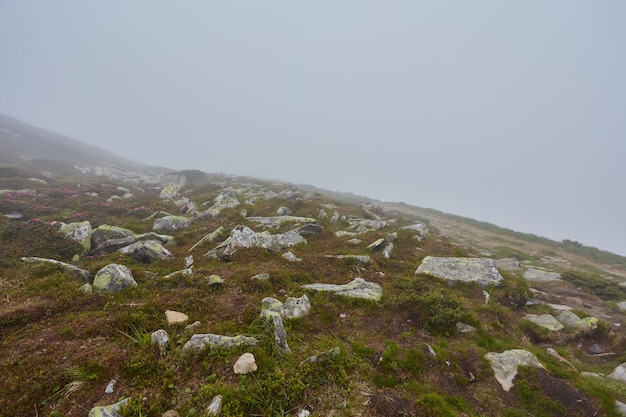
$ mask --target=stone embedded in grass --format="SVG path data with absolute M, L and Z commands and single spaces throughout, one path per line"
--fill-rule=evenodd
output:
M 616 367 L 612 373 L 608 375 L 608 377 L 622 382 L 626 382 L 626 362 Z
M 121 408 L 129 402 L 131 398 L 127 398 L 112 405 L 106 406 L 101 406 L 92 408 L 87 417 L 123 417 L 119 412 Z
M 259 273 L 261 274 L 257 274 L 251 277 L 250 279 L 260 281 L 268 281 L 270 277 L 271 276 L 267 273 Z
M 320 233 L 324 230 L 323 227 L 318 225 L 314 223 L 311 223 L 304 225 L 294 230 L 303 237 L 307 237 Z
M 213 244 L 217 242 L 224 234 L 226 230 L 223 226 L 221 226 L 213 232 L 209 234 L 206 235 L 196 243 L 189 249 L 189 253 L 190 252 L 199 246 L 200 246 L 206 243 L 211 243 Z
M 70 264 L 55 260 L 51 259 L 35 257 L 22 257 L 21 260 L 26 263 L 47 263 L 51 264 L 56 265 L 64 269 L 69 270 L 73 274 L 81 278 L 86 281 L 91 281 L 92 275 L 89 271 L 82 269 Z
M 476 328 L 472 326 L 461 322 L 457 322 L 456 325 L 457 331 L 461 333 L 468 333 L 475 332 L 476 330 Z
M 379 252 L 386 258 L 390 258 L 391 254 L 393 250 L 393 243 L 384 238 L 380 238 L 368 246 L 367 247 L 370 251 Z
M 592 330 L 597 328 L 599 324 L 599 320 L 594 317 L 589 317 L 581 318 L 571 311 L 567 310 L 561 312 L 557 317 L 558 321 L 565 325 L 577 328 L 583 330 Z
M 282 313 L 283 317 L 290 319 L 300 318 L 306 315 L 310 312 L 311 307 L 311 303 L 306 294 L 302 295 L 304 296 L 298 298 L 292 297 L 287 298 L 283 305 L 282 309 Z
M 291 215 L 292 212 L 290 208 L 286 206 L 282 206 L 278 208 L 276 213 L 277 213 L 278 216 L 282 216 Z
M 331 359 L 341 354 L 341 350 L 339 345 L 328 350 L 316 355 L 310 357 L 304 360 L 300 364 L 300 366 L 307 363 L 310 364 L 318 363 L 327 360 Z
M 164 356 L 169 342 L 169 336 L 167 332 L 163 329 L 159 329 L 151 334 L 151 342 L 153 346 L 156 346 L 161 356 Z
M 225 281 L 218 275 L 210 275 L 207 279 L 207 281 L 208 285 L 213 286 L 217 286 L 223 284 Z
M 543 314 L 539 315 L 531 314 L 527 314 L 524 318 L 524 320 L 527 320 L 549 331 L 560 331 L 564 329 L 564 327 L 562 323 L 558 321 L 555 317 L 549 314 Z
M 617 307 L 622 311 L 626 311 L 626 301 L 622 301 L 617 303 Z M 621 282 L 620 285 L 622 284 Z
M 257 370 L 257 366 L 255 360 L 254 354 L 248 352 L 241 355 L 236 362 L 233 367 L 234 373 L 240 375 L 244 375 Z
M 163 246 L 158 240 L 147 240 L 134 243 L 118 250 L 123 254 L 127 254 L 138 261 L 146 263 L 151 263 L 157 260 L 169 260 L 174 258 L 171 252 L 165 248 Z
M 369 282 L 359 277 L 346 284 L 341 285 L 317 283 L 318 284 L 310 284 L 302 286 L 302 288 L 335 293 L 336 294 L 352 298 L 358 298 L 379 301 L 382 296 L 383 290 L 381 286 L 374 282 Z
M 541 269 L 533 268 L 528 268 L 523 274 L 523 278 L 528 281 L 535 282 L 548 282 L 559 281 L 562 279 L 561 274 Z
M 165 185 L 158 196 L 162 199 L 174 199 L 180 190 L 185 184 L 181 182 L 173 182 Z
M 230 235 L 224 242 L 208 252 L 203 256 L 208 257 L 213 257 L 221 259 L 226 259 L 235 254 L 241 248 L 261 247 L 269 250 L 275 252 L 282 250 L 282 249 L 307 242 L 303 237 L 294 230 L 281 234 L 270 234 L 266 232 L 258 233 L 246 226 L 238 225 L 231 231 Z
M 371 258 L 369 256 L 365 255 L 326 255 L 326 257 L 340 259 L 354 260 L 362 264 L 368 264 L 371 262 Z
M 222 407 L 222 395 L 217 395 L 215 396 L 214 396 L 211 402 L 207 408 L 207 416 L 216 416 L 220 415 Z
M 165 232 L 169 233 L 178 231 L 186 229 L 192 224 L 192 220 L 186 217 L 182 216 L 166 216 L 155 220 L 152 230 L 158 232 Z
M 255 346 L 260 342 L 255 338 L 241 335 L 232 337 L 213 334 L 194 334 L 188 342 L 183 347 L 183 351 L 198 350 L 208 347 L 216 346 L 229 348 L 244 345 Z
M 120 291 L 133 286 L 138 286 L 129 268 L 123 265 L 117 264 L 109 264 L 98 271 L 93 281 L 93 288 L 94 292 L 111 292 Z
M 108 240 L 115 239 L 126 238 L 130 236 L 135 236 L 135 232 L 131 231 L 131 230 L 116 226 L 109 225 L 101 225 L 94 229 L 91 238 L 91 246 L 95 248 L 104 242 Z
M 61 223 L 60 231 L 63 233 L 66 238 L 70 240 L 78 243 L 82 246 L 83 250 L 82 254 L 86 254 L 90 251 L 91 247 L 91 239 L 93 232 L 91 225 L 89 221 L 85 221 L 81 222 L 77 222 L 65 224 L 66 223 Z
M 521 349 L 513 349 L 499 353 L 491 352 L 486 354 L 485 358 L 489 360 L 495 375 L 496 379 L 501 385 L 504 390 L 508 392 L 513 386 L 513 380 L 517 374 L 518 366 L 531 366 L 544 369 L 543 366 L 531 352 Z
M 181 324 L 182 324 L 186 323 L 189 319 L 188 315 L 178 311 L 166 310 L 165 313 L 166 318 L 168 325 Z
M 287 252 L 281 255 L 281 257 L 291 262 L 299 262 L 303 259 L 299 258 L 290 251 Z
M 429 234 L 429 230 L 428 229 L 423 223 L 418 223 L 411 225 L 402 227 L 403 230 L 409 230 L 418 232 L 418 235 L 415 235 L 416 240 L 421 241 Z
M 420 275 L 420 273 L 433 276 L 451 281 L 466 282 L 476 282 L 480 285 L 486 286 L 492 284 L 497 285 L 504 279 L 496 268 L 494 259 L 487 258 L 440 257 L 431 256 L 427 256 L 422 262 L 415 273 Z

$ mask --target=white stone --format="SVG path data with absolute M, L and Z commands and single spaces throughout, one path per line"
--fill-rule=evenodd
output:
M 240 356 L 234 365 L 233 368 L 235 374 L 246 374 L 257 370 L 257 366 L 254 357 L 252 353 L 245 353 Z

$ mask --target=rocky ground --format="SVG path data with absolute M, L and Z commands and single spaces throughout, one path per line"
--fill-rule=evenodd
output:
M 0 355 L 0 416 L 177 416 L 273 416 L 278 415 L 311 416 L 502 416 L 619 415 L 626 399 L 625 342 L 626 317 L 620 308 L 626 300 L 626 259 L 594 252 L 591 258 L 580 250 L 510 234 L 430 210 L 383 204 L 355 204 L 336 196 L 302 190 L 291 185 L 226 176 L 211 176 L 195 171 L 153 175 L 100 168 L 83 168 L 80 176 L 58 176 L 12 168 L 3 170 L 0 179 Z

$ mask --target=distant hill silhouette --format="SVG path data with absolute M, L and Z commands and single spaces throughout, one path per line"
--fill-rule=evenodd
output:
M 113 165 L 120 168 L 135 169 L 142 167 L 142 165 L 99 148 L 41 128 L 30 125 L 12 117 L 0 113 L 0 164 L 7 164 L 40 169 L 53 165 L 60 168 L 67 164 L 66 169 L 76 164 L 92 166 L 97 165 Z

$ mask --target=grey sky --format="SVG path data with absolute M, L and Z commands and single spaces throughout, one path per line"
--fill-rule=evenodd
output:
M 626 198 L 624 194 L 626 137 L 626 1 L 604 1 L 330 1 L 58 1 L 0 0 L 0 112 L 98 146 L 146 164 L 280 179 L 433 208 L 556 239 L 568 238 L 626 255 Z

